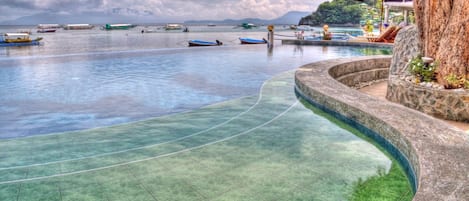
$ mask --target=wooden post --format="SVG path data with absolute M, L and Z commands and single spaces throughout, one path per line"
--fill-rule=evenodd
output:
M 268 47 L 271 48 L 273 47 L 274 43 L 274 25 L 268 25 L 267 30 L 268 28 Z

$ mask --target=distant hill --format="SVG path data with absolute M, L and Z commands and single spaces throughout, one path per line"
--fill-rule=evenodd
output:
M 1 25 L 32 25 L 49 23 L 54 24 L 61 24 L 84 23 L 95 24 L 118 23 L 133 23 L 137 24 L 154 23 L 158 23 L 173 22 L 171 20 L 154 15 L 151 11 L 142 11 L 133 9 L 125 8 L 114 8 L 104 12 L 86 12 L 70 14 L 56 13 L 50 12 L 37 14 L 18 18 L 18 19 L 0 22 Z
M 234 25 L 243 23 L 248 22 L 248 23 L 261 24 L 298 24 L 301 18 L 311 14 L 311 12 L 291 11 L 280 17 L 271 20 L 255 18 L 234 19 L 216 20 L 194 20 L 186 21 L 183 23 L 188 24 L 211 24 L 209 23 L 218 24 L 227 24 Z
M 87 12 L 70 14 L 47 12 L 32 15 L 18 18 L 18 19 L 0 22 L 0 25 L 24 25 L 51 24 L 65 24 L 82 23 L 95 24 L 118 23 L 150 24 L 161 23 L 179 23 L 183 20 L 176 20 L 154 15 L 151 11 L 139 10 L 124 8 L 114 8 L 104 12 Z M 291 11 L 278 18 L 269 20 L 256 18 L 235 19 L 215 20 L 185 21 L 186 24 L 207 24 L 211 23 L 218 24 L 227 24 L 234 25 L 246 22 L 257 24 L 298 24 L 301 18 L 311 14 L 310 12 Z

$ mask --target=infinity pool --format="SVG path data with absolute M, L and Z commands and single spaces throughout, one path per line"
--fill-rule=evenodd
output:
M 339 123 L 332 122 L 294 95 L 294 69 L 302 64 L 329 58 L 346 57 L 383 52 L 377 50 L 337 47 L 312 47 L 280 46 L 269 52 L 264 46 L 258 47 L 154 50 L 14 58 L 0 60 L 1 102 L 0 179 L 0 200 L 237 200 L 348 200 L 357 183 L 389 171 L 393 162 L 375 146 L 355 135 L 353 130 Z
M 102 53 L 81 53 L 65 55 L 8 58 L 0 59 L 0 138 L 10 138 L 92 128 L 134 121 L 166 114 L 187 111 L 203 106 L 244 96 L 257 94 L 263 82 L 278 73 L 295 68 L 303 64 L 321 59 L 362 55 L 368 51 L 379 54 L 381 50 L 329 47 L 278 46 L 273 52 L 268 52 L 264 45 L 254 47 L 238 47 L 190 49 L 152 50 L 139 50 Z

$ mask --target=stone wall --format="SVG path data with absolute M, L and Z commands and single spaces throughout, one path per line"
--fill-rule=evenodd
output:
M 439 118 L 451 120 L 469 122 L 469 93 L 466 91 L 461 89 L 455 90 L 449 90 L 432 88 L 415 84 L 409 81 L 402 79 L 389 79 L 388 84 L 387 99 L 391 101 L 398 102 L 403 105 L 421 111 L 425 113 Z
M 295 77 L 296 91 L 303 97 L 314 104 L 353 125 L 362 125 L 358 128 L 367 128 L 375 132 L 383 138 L 373 138 L 386 148 L 395 147 L 405 156 L 415 173 L 417 186 L 414 201 L 444 200 L 449 201 L 469 200 L 469 159 L 469 136 L 461 131 L 449 126 L 440 120 L 400 105 L 361 93 L 335 79 L 348 75 L 358 75 L 363 73 L 352 72 L 349 68 L 362 69 L 381 68 L 380 65 L 390 61 L 391 57 L 363 57 L 358 58 L 339 59 L 317 62 L 303 66 L 297 70 Z
M 418 31 L 416 26 L 408 26 L 403 28 L 398 33 L 394 42 L 393 51 L 393 55 L 390 68 L 390 75 L 398 75 L 396 76 L 405 75 L 409 75 L 409 72 L 406 67 L 408 62 L 414 57 L 420 55 L 421 43 L 418 37 Z
M 418 55 L 421 44 L 418 37 L 418 32 L 416 26 L 407 27 L 400 31 L 396 38 L 393 51 L 393 56 L 390 68 L 387 93 L 386 98 L 391 101 L 399 103 L 403 105 L 423 112 L 430 115 L 445 119 L 452 120 L 469 122 L 469 92 L 460 89 L 458 90 L 447 90 L 439 88 L 431 87 L 431 85 L 418 85 L 405 78 L 409 76 L 409 73 L 407 66 L 409 60 Z

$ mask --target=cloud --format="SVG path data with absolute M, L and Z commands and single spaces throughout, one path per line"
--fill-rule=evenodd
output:
M 73 13 L 89 11 L 94 11 L 107 12 L 115 8 L 128 8 L 143 11 L 149 11 L 155 15 L 168 18 L 192 20 L 209 19 L 224 19 L 228 18 L 237 19 L 249 17 L 257 18 L 270 19 L 280 16 L 289 11 L 313 11 L 318 5 L 327 0 L 311 0 L 307 1 L 303 0 L 216 0 L 142 0 L 138 1 L 130 0 L 5 0 L 0 7 L 0 21 L 8 20 L 10 18 L 16 18 L 27 15 L 29 13 L 51 12 L 62 13 Z

